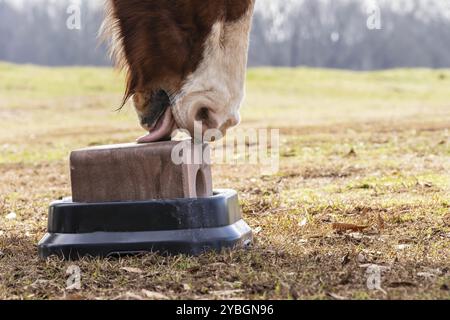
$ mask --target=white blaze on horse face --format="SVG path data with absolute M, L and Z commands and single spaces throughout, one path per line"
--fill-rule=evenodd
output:
M 189 75 L 176 99 L 176 103 L 172 109 L 175 120 L 180 127 L 187 129 L 193 134 L 195 121 L 205 121 L 203 129 L 219 129 L 224 133 L 229 128 L 239 123 L 239 110 L 244 97 L 247 62 L 252 13 L 250 8 L 240 19 L 233 22 L 218 21 L 213 25 L 212 30 L 205 43 L 203 58 L 196 71 Z M 198 115 L 203 113 L 206 119 L 199 119 Z

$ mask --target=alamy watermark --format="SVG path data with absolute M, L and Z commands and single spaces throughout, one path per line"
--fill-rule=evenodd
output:
M 260 129 L 250 128 L 244 129 L 240 128 L 235 130 L 230 134 L 225 137 L 220 130 L 214 129 L 210 129 L 203 132 L 201 122 L 196 122 L 192 144 L 190 140 L 181 142 L 172 150 L 172 160 L 174 164 L 205 164 L 254 165 L 258 167 L 263 175 L 269 175 L 276 174 L 279 170 L 280 146 L 280 134 L 279 129 Z M 211 147 L 204 148 L 202 143 L 216 141 Z
M 366 7 L 366 12 L 368 16 L 366 23 L 367 28 L 370 30 L 381 30 L 382 28 L 381 9 L 377 1 L 373 0 L 367 2 Z
M 81 30 L 82 28 L 81 13 L 81 5 L 79 1 L 72 1 L 68 7 L 67 8 L 66 12 L 68 15 L 68 17 L 66 21 L 66 27 L 70 30 Z
M 389 267 L 381 266 L 373 264 L 367 264 L 369 265 L 364 265 L 360 266 L 366 268 L 366 272 L 365 273 L 367 277 L 366 285 L 369 290 L 379 291 L 385 294 L 387 294 L 387 293 L 382 287 L 382 272 L 390 269 Z
M 76 265 L 70 265 L 67 269 L 65 274 L 69 276 L 68 277 L 66 281 L 66 290 L 80 290 L 81 288 L 81 272 L 80 268 Z

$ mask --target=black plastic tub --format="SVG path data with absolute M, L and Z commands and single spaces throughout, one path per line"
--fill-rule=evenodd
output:
M 52 203 L 49 209 L 48 232 L 38 244 L 39 257 L 44 258 L 55 255 L 68 259 L 77 259 L 84 256 L 103 257 L 156 252 L 167 255 L 183 254 L 197 255 L 210 250 L 219 251 L 225 248 L 243 247 L 249 245 L 252 239 L 252 233 L 250 228 L 242 219 L 237 193 L 233 190 L 216 190 L 213 196 L 208 198 L 161 200 L 134 202 L 101 203 L 95 204 L 75 203 L 68 199 Z

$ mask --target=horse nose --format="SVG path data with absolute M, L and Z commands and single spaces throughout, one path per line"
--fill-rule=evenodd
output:
M 240 122 L 240 117 L 239 113 L 233 113 L 233 114 L 228 117 L 228 118 L 223 124 L 220 129 L 223 131 L 225 131 L 230 128 L 237 126 Z
M 224 133 L 230 128 L 235 126 L 240 123 L 240 116 L 238 112 L 234 112 L 231 114 L 226 115 L 220 114 L 211 109 L 207 107 L 202 107 L 195 110 L 195 121 L 200 122 L 204 131 L 211 129 L 217 129 Z

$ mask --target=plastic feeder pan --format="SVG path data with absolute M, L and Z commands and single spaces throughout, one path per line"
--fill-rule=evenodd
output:
M 215 190 L 213 197 L 190 199 L 157 200 L 133 202 L 88 203 L 75 203 L 68 199 L 52 203 L 49 209 L 48 232 L 38 244 L 39 257 L 44 258 L 55 255 L 68 259 L 77 259 L 84 256 L 101 257 L 115 256 L 153 252 L 169 255 L 182 254 L 197 255 L 210 250 L 219 251 L 225 248 L 242 247 L 249 245 L 252 240 L 252 233 L 250 228 L 242 218 L 237 193 L 233 190 Z

